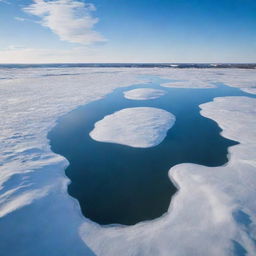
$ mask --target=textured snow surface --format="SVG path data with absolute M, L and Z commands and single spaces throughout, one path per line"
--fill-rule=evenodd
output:
M 150 73 L 151 75 L 155 73 L 155 74 L 162 75 L 162 78 L 165 78 L 173 80 L 171 82 L 163 83 L 162 85 L 163 87 L 178 88 L 211 88 L 216 86 L 216 84 L 221 83 L 234 87 L 237 87 L 246 92 L 256 94 L 256 70 L 228 69 L 204 69 L 206 70 L 199 69 L 195 69 L 186 69 L 185 72 L 181 69 L 173 69 L 169 72 L 162 70 L 156 70 Z
M 95 123 L 95 127 L 90 133 L 91 138 L 97 141 L 104 142 L 110 142 L 129 146 L 134 147 L 143 148 L 152 147 L 157 145 L 161 143 L 165 137 L 168 130 L 174 125 L 175 121 L 175 116 L 168 112 L 164 110 L 156 108 L 148 107 L 138 107 L 136 108 L 129 108 L 123 109 L 105 117 L 101 120 Z
M 131 90 L 124 92 L 124 97 L 128 99 L 137 100 L 146 100 L 155 99 L 160 97 L 164 95 L 166 92 L 162 90 L 153 89 L 149 88 L 141 88 L 137 89 Z
M 29 256 L 34 255 L 69 256 L 100 255 L 104 256 L 127 255 L 200 256 L 233 255 L 238 251 L 246 252 L 250 256 L 255 256 L 255 222 L 256 207 L 255 198 L 256 176 L 256 100 L 245 97 L 232 97 L 218 98 L 211 102 L 201 105 L 203 115 L 216 121 L 223 130 L 223 136 L 241 142 L 230 149 L 230 160 L 227 165 L 213 168 L 191 164 L 177 165 L 170 170 L 169 175 L 179 189 L 166 214 L 158 219 L 128 227 L 122 226 L 101 227 L 83 217 L 76 201 L 67 194 L 67 180 L 63 169 L 69 164 L 66 159 L 51 152 L 47 137 L 47 133 L 54 125 L 58 117 L 82 104 L 101 98 L 115 88 L 144 82 L 139 75 L 155 75 L 175 80 L 189 80 L 194 79 L 203 83 L 202 87 L 213 86 L 216 81 L 225 83 L 231 86 L 240 87 L 246 91 L 255 91 L 256 72 L 252 70 L 228 69 L 205 70 L 189 69 L 176 70 L 162 69 L 70 68 L 34 68 L 30 69 L 0 69 L 0 127 L 1 131 L 0 144 L 0 228 L 1 232 L 0 247 L 1 255 Z

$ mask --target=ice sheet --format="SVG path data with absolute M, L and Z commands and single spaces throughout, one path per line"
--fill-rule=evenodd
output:
M 1 152 L 0 169 L 0 227 L 1 233 L 0 250 L 3 255 L 13 255 L 17 256 L 38 255 L 38 251 L 50 256 L 69 255 L 130 255 L 169 255 L 178 256 L 182 255 L 201 256 L 231 255 L 239 249 L 246 251 L 249 256 L 255 255 L 255 217 L 256 207 L 255 202 L 256 170 L 256 127 L 255 118 L 256 100 L 244 97 L 232 97 L 218 98 L 201 106 L 203 115 L 216 121 L 223 130 L 223 136 L 240 142 L 241 144 L 230 148 L 230 161 L 226 166 L 212 168 L 191 164 L 183 164 L 173 167 L 169 173 L 170 177 L 180 189 L 171 204 L 168 213 L 158 219 L 128 227 L 120 226 L 102 227 L 84 218 L 81 213 L 77 202 L 66 193 L 68 180 L 65 176 L 64 169 L 68 163 L 64 158 L 51 152 L 47 137 L 47 133 L 54 125 L 58 117 L 80 105 L 99 99 L 117 87 L 144 82 L 139 79 L 140 75 L 151 74 L 175 80 L 189 80 L 193 78 L 204 83 L 208 81 L 212 87 L 216 81 L 241 88 L 246 91 L 254 91 L 256 71 L 252 70 L 228 69 L 205 70 L 197 69 L 142 69 L 92 68 L 88 69 L 78 68 L 52 68 L 48 69 L 32 68 L 30 69 L 0 69 L 1 130 L 0 147 Z

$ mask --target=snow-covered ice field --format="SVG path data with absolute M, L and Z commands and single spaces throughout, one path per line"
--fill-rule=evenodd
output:
M 256 207 L 255 198 L 256 174 L 256 99 L 247 97 L 228 97 L 216 98 L 211 102 L 201 105 L 201 114 L 216 121 L 223 131 L 222 136 L 241 143 L 229 149 L 229 162 L 224 166 L 212 168 L 188 163 L 177 165 L 169 171 L 169 176 L 179 189 L 167 212 L 163 217 L 131 226 L 101 226 L 85 218 L 81 213 L 78 202 L 67 194 L 68 181 L 64 170 L 68 163 L 64 158 L 51 152 L 47 135 L 59 117 L 77 107 L 103 97 L 118 87 L 146 82 L 144 75 L 156 75 L 174 81 L 162 85 L 169 87 L 208 88 L 220 83 L 240 88 L 244 91 L 256 94 L 256 70 L 222 69 L 110 68 L 27 68 L 25 69 L 0 69 L 1 129 L 0 147 L 1 151 L 0 168 L 0 228 L 1 232 L 0 245 L 1 255 L 25 255 L 48 255 L 52 256 L 67 255 L 98 255 L 102 256 L 127 255 L 170 255 L 174 256 L 187 255 L 191 256 L 240 255 L 254 256 L 256 251 L 255 243 L 256 237 Z

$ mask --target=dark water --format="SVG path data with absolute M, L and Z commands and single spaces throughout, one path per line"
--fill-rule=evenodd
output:
M 60 118 L 57 125 L 48 135 L 53 151 L 65 157 L 71 163 L 65 171 L 71 182 L 68 188 L 68 193 L 79 201 L 83 215 L 100 224 L 110 224 L 117 223 L 129 225 L 159 217 L 167 211 L 172 197 L 177 190 L 168 177 L 168 170 L 174 165 L 187 162 L 210 166 L 219 166 L 224 164 L 228 161 L 227 154 L 228 147 L 238 143 L 224 138 L 220 134 L 221 130 L 215 122 L 200 115 L 199 105 L 206 102 L 212 101 L 214 97 L 221 96 L 249 95 L 235 88 L 220 85 L 213 89 L 172 89 L 161 87 L 159 83 L 168 82 L 151 76 L 152 82 L 148 84 L 131 86 L 117 89 L 103 99 L 93 102 L 77 109 Z M 94 128 L 94 123 L 100 120 L 105 116 L 124 108 L 142 106 L 161 108 L 170 112 L 176 116 L 176 123 L 169 131 L 163 142 L 157 146 L 144 149 L 131 147 L 110 143 L 105 143 L 94 141 L 89 136 L 89 132 Z M 123 97 L 123 91 L 130 89 L 147 87 L 166 90 L 166 95 L 154 100 L 138 101 L 128 100 Z

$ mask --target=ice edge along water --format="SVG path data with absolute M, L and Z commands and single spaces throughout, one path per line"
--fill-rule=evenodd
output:
M 248 255 L 252 255 L 255 251 L 255 245 L 253 239 L 254 226 L 248 224 L 248 220 L 255 224 L 254 188 L 256 181 L 255 169 L 256 165 L 254 158 L 256 160 L 255 145 L 250 142 L 256 140 L 256 134 L 253 130 L 256 126 L 255 116 L 256 100 L 244 97 L 226 97 L 217 98 L 212 102 L 201 105 L 201 113 L 206 117 L 216 120 L 223 130 L 223 136 L 240 142 L 242 144 L 229 148 L 230 160 L 226 166 L 212 168 L 193 164 L 178 164 L 169 171 L 169 177 L 180 189 L 172 201 L 168 213 L 156 220 L 143 222 L 131 227 L 124 228 L 119 226 L 104 228 L 95 225 L 93 234 L 85 232 L 90 229 L 91 225 L 86 223 L 80 230 L 82 238 L 93 248 L 97 255 L 107 255 L 111 253 L 115 255 L 169 255 L 170 251 L 174 255 L 227 255 L 234 255 L 234 243 L 247 251 Z M 243 116 L 242 121 L 239 125 L 238 130 L 234 129 L 238 116 Z M 238 216 L 245 216 L 245 221 Z M 242 172 L 246 172 L 245 177 Z
M 207 86 L 213 82 L 221 82 L 248 90 L 254 90 L 255 72 L 248 70 L 205 70 L 121 69 L 93 69 L 87 70 L 76 68 L 70 69 L 32 69 L 12 71 L 2 71 L 0 76 L 8 78 L 1 82 L 1 101 L 3 107 L 1 111 L 1 149 L 2 153 L 0 210 L 1 216 L 1 230 L 8 230 L 12 225 L 12 233 L 4 232 L 0 243 L 1 251 L 7 255 L 35 255 L 39 250 L 48 252 L 52 255 L 126 255 L 140 254 L 145 255 L 186 255 L 233 255 L 233 243 L 247 251 L 247 255 L 253 255 L 255 248 L 252 240 L 255 236 L 255 214 L 254 190 L 256 182 L 255 171 L 256 147 L 255 100 L 243 97 L 232 97 L 220 98 L 201 106 L 203 115 L 218 122 L 222 129 L 225 137 L 238 141 L 242 144 L 230 148 L 230 161 L 226 166 L 213 168 L 190 164 L 184 164 L 173 167 L 170 172 L 170 176 L 179 187 L 179 191 L 172 202 L 170 209 L 163 217 L 149 222 L 145 222 L 129 227 L 114 227 L 104 228 L 82 217 L 77 201 L 67 194 L 67 179 L 64 174 L 64 169 L 67 165 L 67 160 L 51 152 L 46 136 L 58 117 L 79 105 L 98 99 L 115 88 L 140 82 L 135 75 L 151 74 L 177 80 L 196 79 Z M 85 243 L 81 242 L 78 235 L 79 228 L 81 237 Z M 19 236 L 19 244 L 15 243 Z

